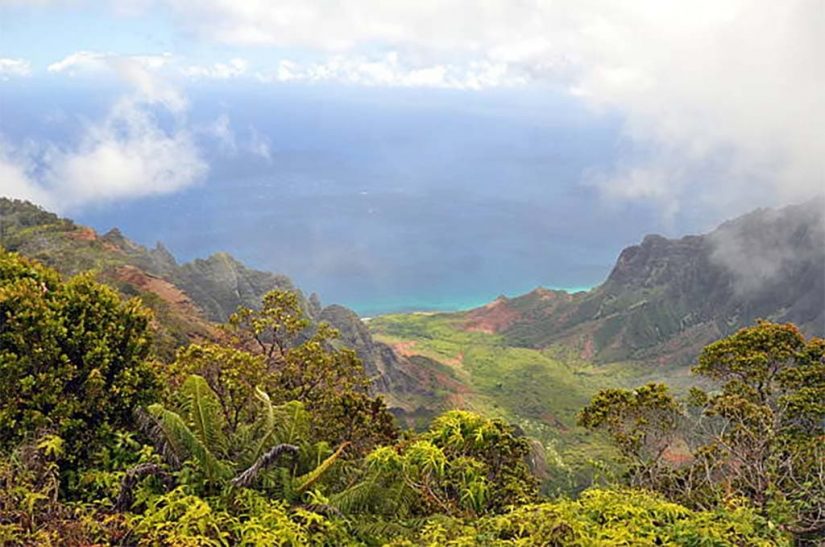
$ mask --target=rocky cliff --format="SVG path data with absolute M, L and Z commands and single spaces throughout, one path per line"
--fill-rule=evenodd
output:
M 576 347 L 584 357 L 605 360 L 637 359 L 682 362 L 692 359 L 702 346 L 760 318 L 795 323 L 810 335 L 825 335 L 825 201 L 821 199 L 777 210 L 761 209 L 725 223 L 709 234 L 672 239 L 650 234 L 639 244 L 623 249 L 606 281 L 593 290 L 572 295 L 542 288 L 520 297 L 500 300 L 466 314 L 466 328 L 502 333 L 510 344 L 537 347 L 560 343 Z

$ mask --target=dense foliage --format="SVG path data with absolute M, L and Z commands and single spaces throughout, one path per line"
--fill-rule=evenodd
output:
M 688 411 L 659 386 L 601 394 L 582 415 L 588 426 L 607 429 L 630 461 L 631 487 L 589 488 L 576 499 L 542 499 L 530 466 L 532 443 L 508 422 L 457 409 L 441 414 L 423 432 L 399 432 L 381 398 L 373 395 L 361 364 L 327 325 L 311 325 L 294 294 L 277 291 L 268 294 L 259 309 L 239 308 L 219 339 L 181 347 L 172 362 L 154 364 L 150 341 L 153 318 L 136 300 L 126 301 L 87 273 L 64 281 L 52 270 L 13 254 L 0 253 L 0 432 L 0 543 L 11 545 L 604 545 L 788 545 L 792 535 L 812 537 L 821 500 L 813 469 L 821 462 L 822 411 L 822 342 L 804 340 L 789 327 L 762 325 L 755 332 L 726 340 L 707 349 L 697 369 L 723 382 L 721 393 L 695 397 Z M 680 468 L 659 463 L 673 456 L 674 439 L 693 448 L 695 440 L 682 433 L 684 424 L 700 416 L 709 423 L 726 422 L 717 437 L 708 437 L 690 461 L 715 466 L 707 484 L 690 481 Z M 765 450 L 750 454 L 756 428 L 767 429 Z M 770 469 L 764 497 L 756 471 Z M 732 457 L 753 457 L 734 466 Z
M 95 282 L 90 274 L 78 275 L 63 284 L 55 272 L 25 258 L 0 250 L 0 409 L 0 447 L 8 450 L 20 442 L 47 433 L 58 436 L 66 443 L 65 458 L 77 462 L 111 437 L 114 431 L 130 424 L 133 409 L 150 402 L 155 396 L 156 379 L 148 360 L 150 315 L 134 299 L 124 302 L 114 290 Z
M 720 389 L 710 393 L 694 388 L 685 402 L 679 403 L 664 385 L 649 384 L 634 391 L 604 390 L 581 412 L 581 423 L 589 428 L 606 430 L 629 463 L 628 477 L 631 483 L 658 491 L 686 505 L 701 508 L 717 507 L 733 496 L 740 497 L 802 541 L 819 542 L 825 535 L 825 341 L 817 338 L 806 340 L 794 325 L 761 322 L 756 326 L 744 329 L 705 348 L 693 370 L 718 382 Z

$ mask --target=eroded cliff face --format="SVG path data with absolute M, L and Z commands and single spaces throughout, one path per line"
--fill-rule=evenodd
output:
M 672 239 L 650 234 L 640 244 L 623 249 L 606 282 L 591 291 L 570 295 L 539 289 L 521 297 L 499 300 L 493 305 L 467 313 L 468 330 L 483 324 L 502 334 L 511 344 L 538 347 L 561 343 L 576 347 L 584 357 L 602 360 L 644 359 L 666 362 L 688 362 L 706 344 L 760 318 L 796 323 L 809 335 L 825 336 L 825 201 L 818 199 L 804 204 L 776 210 L 759 210 L 725 223 L 709 234 Z
M 347 346 L 354 349 L 364 364 L 366 372 L 372 380 L 376 392 L 394 396 L 399 402 L 407 395 L 428 395 L 428 388 L 416 376 L 414 367 L 405 356 L 401 355 L 388 345 L 374 340 L 367 326 L 354 311 L 339 305 L 332 305 L 324 308 L 318 316 L 318 320 L 327 322 L 340 332 L 342 342 Z

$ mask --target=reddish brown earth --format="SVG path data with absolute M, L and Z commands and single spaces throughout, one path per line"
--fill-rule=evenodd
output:
M 470 388 L 447 373 L 427 367 L 416 366 L 406 358 L 421 354 L 415 350 L 416 341 L 403 341 L 390 344 L 391 347 L 403 360 L 405 370 L 414 377 L 420 386 L 428 391 L 443 390 L 448 392 L 443 401 L 448 408 L 466 408 L 466 396 L 472 392 Z M 461 365 L 463 360 L 463 354 L 459 353 L 455 358 L 438 360 L 440 362 L 449 366 L 457 367 Z
M 159 277 L 149 274 L 134 266 L 128 265 L 118 267 L 115 271 L 115 277 L 132 285 L 142 291 L 154 293 L 176 310 L 188 315 L 200 317 L 201 311 L 184 292 L 174 285 Z
M 587 336 L 584 341 L 583 347 L 580 355 L 582 359 L 588 360 L 592 359 L 595 355 L 596 351 L 595 343 L 592 337 Z
M 510 307 L 506 299 L 501 297 L 480 308 L 474 309 L 467 313 L 463 329 L 469 332 L 479 332 L 493 334 L 502 331 L 511 325 L 520 318 L 520 313 Z
M 678 439 L 666 448 L 662 454 L 662 459 L 673 466 L 680 467 L 691 463 L 694 459 L 693 455 L 691 454 L 686 442 L 682 439 Z
M 156 294 L 167 306 L 168 320 L 177 325 L 178 329 L 185 333 L 189 340 L 195 343 L 221 340 L 224 335 L 218 327 L 206 319 L 201 309 L 181 290 L 173 284 L 159 277 L 149 274 L 134 266 L 125 265 L 117 268 L 112 274 L 115 279 L 130 284 L 141 292 Z M 164 330 L 155 318 L 152 323 L 156 329 Z
M 111 252 L 121 253 L 123 250 L 110 242 L 100 238 L 96 232 L 96 231 L 88 227 L 80 227 L 77 229 L 67 233 L 67 237 L 79 241 L 94 242 L 101 246 L 108 251 Z
M 91 228 L 86 227 L 82 227 L 78 229 L 67 234 L 70 238 L 81 241 L 96 241 L 98 238 L 97 233 Z
M 452 367 L 460 367 L 463 363 L 464 353 L 460 353 L 455 357 L 442 360 L 443 363 L 448 365 Z
M 392 348 L 398 355 L 403 357 L 407 357 L 419 354 L 414 350 L 416 343 L 415 341 L 405 341 L 389 344 Z

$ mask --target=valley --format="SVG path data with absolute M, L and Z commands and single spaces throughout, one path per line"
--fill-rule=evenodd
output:
M 462 408 L 515 423 L 534 442 L 533 465 L 548 490 L 575 492 L 591 481 L 598 466 L 616 460 L 614 451 L 601 439 L 576 425 L 577 415 L 595 393 L 604 388 L 630 388 L 650 382 L 665 382 L 682 395 L 699 381 L 689 372 L 700 347 L 760 318 L 795 322 L 811 335 L 825 335 L 822 316 L 825 309 L 825 253 L 823 228 L 817 217 L 819 200 L 777 211 L 759 211 L 730 222 L 708 236 L 692 236 L 676 241 L 651 235 L 623 252 L 605 283 L 591 290 L 571 293 L 540 288 L 515 298 L 500 297 L 485 306 L 461 312 L 419 312 L 384 315 L 363 321 L 352 311 L 339 305 L 323 306 L 318 295 L 305 296 L 286 276 L 249 269 L 225 252 L 180 265 L 160 243 L 152 250 L 136 244 L 115 229 L 103 235 L 24 202 L 0 199 L 4 246 L 57 268 L 67 276 L 89 269 L 127 296 L 138 295 L 155 313 L 157 353 L 172 357 L 177 347 L 191 341 L 219 340 L 223 335 L 218 326 L 239 306 L 257 306 L 264 294 L 273 289 L 296 291 L 310 319 L 329 323 L 341 332 L 341 343 L 356 350 L 377 393 L 382 395 L 402 425 L 422 431 L 442 411 Z M 736 274 L 714 259 L 713 240 L 744 232 L 746 228 L 767 240 L 750 239 L 742 252 L 756 253 L 761 245 L 792 247 L 798 260 L 784 264 L 784 275 L 739 293 Z

